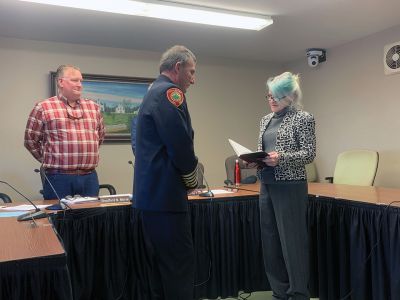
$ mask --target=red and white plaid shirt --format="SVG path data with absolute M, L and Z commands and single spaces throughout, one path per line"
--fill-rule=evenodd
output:
M 37 160 L 42 163 L 44 168 L 48 168 L 64 170 L 89 170 L 93 169 L 98 165 L 99 157 L 99 147 L 104 139 L 105 132 L 103 120 L 100 110 L 100 106 L 91 100 L 85 99 L 80 99 L 75 107 L 69 106 L 66 101 L 56 96 L 40 102 L 35 105 L 29 116 L 25 132 L 25 138 L 24 145 Z

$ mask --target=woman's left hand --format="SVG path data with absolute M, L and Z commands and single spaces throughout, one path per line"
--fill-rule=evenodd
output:
M 262 161 L 268 166 L 274 167 L 278 165 L 279 157 L 279 153 L 275 151 L 271 151 L 273 152 L 269 152 L 267 157 Z

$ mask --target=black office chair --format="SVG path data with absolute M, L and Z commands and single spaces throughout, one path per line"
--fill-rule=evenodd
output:
M 104 183 L 99 185 L 99 192 L 102 189 L 106 189 L 110 195 L 116 195 L 117 193 L 117 192 L 112 184 Z M 42 184 L 43 184 L 43 180 L 46 180 L 44 179 L 42 173 L 40 173 L 40 179 L 42 180 Z M 42 195 L 43 195 L 43 191 L 42 189 L 38 192 Z
M 110 195 L 116 195 L 116 193 L 117 195 L 116 190 L 113 185 L 109 184 L 100 184 L 99 186 L 99 190 L 103 189 L 107 189 Z
M 109 184 L 100 184 L 99 187 L 99 192 L 102 189 L 107 189 L 109 194 L 112 195 L 116 195 L 116 190 L 113 185 Z M 43 195 L 43 191 L 42 189 L 38 192 Z
M 0 199 L 3 200 L 4 203 L 12 203 L 12 201 L 10 197 L 6 194 L 4 193 L 0 193 Z
M 102 189 L 107 189 L 110 195 L 116 195 L 116 190 L 113 185 L 109 184 L 100 184 L 99 187 L 99 192 Z M 42 172 L 37 172 L 40 174 L 42 185 L 43 187 L 43 183 L 45 179 Z M 39 191 L 42 196 L 43 194 L 43 189 L 40 189 Z
M 237 155 L 233 155 L 226 158 L 225 162 L 225 166 L 227 178 L 224 182 L 226 185 L 233 184 L 235 180 L 235 174 L 234 176 L 235 170 L 235 163 L 237 159 L 239 160 L 239 164 L 241 176 L 241 184 L 251 184 L 256 182 L 257 180 L 257 169 L 255 168 L 247 168 L 243 160 L 239 158 L 238 157 Z

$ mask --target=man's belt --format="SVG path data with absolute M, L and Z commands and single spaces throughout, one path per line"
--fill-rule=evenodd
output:
M 57 169 L 47 168 L 46 170 L 45 168 L 45 173 L 49 175 L 59 174 L 78 175 L 86 175 L 90 174 L 95 170 L 93 169 L 79 169 L 69 170 Z

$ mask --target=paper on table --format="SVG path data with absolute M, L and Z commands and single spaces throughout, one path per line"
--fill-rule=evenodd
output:
M 235 192 L 231 191 L 220 189 L 216 189 L 218 190 L 212 190 L 212 193 L 215 195 L 222 194 L 226 194 L 233 193 Z
M 68 205 L 85 203 L 92 202 L 98 202 L 100 201 L 99 197 L 87 197 L 89 196 L 81 197 L 82 196 L 77 196 L 69 199 L 63 198 L 62 197 L 61 202 L 64 203 Z
M 28 211 L 33 210 L 36 208 L 32 205 L 29 205 L 27 204 L 25 205 L 10 206 L 3 208 L 0 209 L 0 210 L 7 211 Z M 45 208 L 50 205 L 35 205 L 40 209 Z
M 4 212 L 0 212 L 0 218 L 11 217 L 16 217 L 25 213 L 24 211 L 2 211 Z

